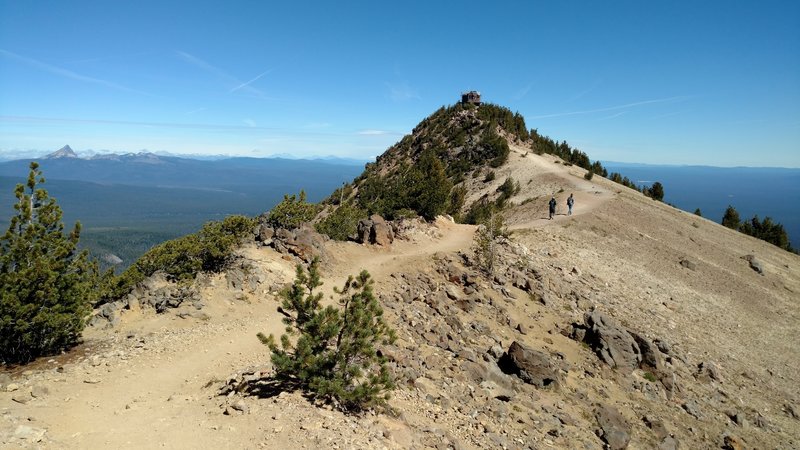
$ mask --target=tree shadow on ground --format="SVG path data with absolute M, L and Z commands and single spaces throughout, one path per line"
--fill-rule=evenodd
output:
M 304 391 L 303 396 L 311 401 L 311 397 L 308 392 L 304 390 L 302 384 L 296 381 L 279 379 L 272 377 L 266 377 L 254 380 L 244 381 L 244 389 L 237 391 L 243 394 L 260 398 L 271 398 L 279 395 L 284 392 L 291 393 L 297 391 Z

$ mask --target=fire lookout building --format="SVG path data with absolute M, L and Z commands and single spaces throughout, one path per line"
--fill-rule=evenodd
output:
M 461 100 L 462 104 L 468 104 L 481 105 L 481 94 L 476 91 L 471 91 L 461 94 Z

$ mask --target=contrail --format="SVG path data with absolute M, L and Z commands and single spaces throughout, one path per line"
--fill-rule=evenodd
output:
M 228 92 L 230 93 L 234 92 L 251 84 L 272 71 L 272 69 L 270 69 L 260 74 L 254 78 L 233 88 Z

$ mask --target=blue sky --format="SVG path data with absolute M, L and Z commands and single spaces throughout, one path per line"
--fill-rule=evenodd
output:
M 800 167 L 800 1 L 728 1 L 644 2 L 640 1 L 376 2 L 318 2 L 36 1 L 0 0 L 0 156 L 49 152 L 69 143 L 76 151 L 163 151 L 181 153 L 265 156 L 280 153 L 370 158 L 383 152 L 438 107 L 456 102 L 462 90 L 480 90 L 485 99 L 522 113 L 529 127 L 581 149 L 593 159 L 648 163 Z

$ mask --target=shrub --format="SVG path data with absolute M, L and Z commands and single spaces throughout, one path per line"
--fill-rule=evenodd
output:
M 306 271 L 298 264 L 294 284 L 281 292 L 282 308 L 288 315 L 283 321 L 287 326 L 287 334 L 282 335 L 278 346 L 273 335 L 267 337 L 259 332 L 258 338 L 270 348 L 276 379 L 304 390 L 313 398 L 337 403 L 344 411 L 357 411 L 381 405 L 388 399 L 388 392 L 395 387 L 386 365 L 386 359 L 376 353 L 376 344 L 386 345 L 395 341 L 395 333 L 382 318 L 383 312 L 372 290 L 373 280 L 365 270 L 357 278 L 349 277 L 341 290 L 334 289 L 340 296 L 339 304 L 341 309 L 331 306 L 321 307 L 322 294 L 314 291 L 321 284 L 316 258 Z M 291 344 L 290 335 L 298 335 L 296 342 Z
M 352 205 L 341 205 L 329 215 L 315 225 L 315 229 L 319 232 L 328 236 L 332 239 L 341 241 L 345 241 L 356 235 L 358 222 L 368 216 L 367 211 Z
M 454 217 L 458 215 L 463 207 L 466 199 L 467 190 L 465 186 L 461 185 L 453 188 L 450 193 L 447 209 L 447 213 Z
M 486 222 L 488 219 L 494 212 L 496 206 L 486 198 L 482 198 L 471 205 L 464 218 L 465 223 L 477 225 Z
M 111 301 L 126 295 L 138 283 L 158 271 L 164 271 L 170 279 L 177 281 L 188 281 L 194 279 L 200 271 L 217 272 L 225 268 L 233 258 L 234 251 L 246 237 L 251 236 L 256 220 L 235 214 L 226 218 L 220 222 L 208 222 L 196 233 L 161 243 L 147 252 L 119 276 L 108 279 L 105 284 L 101 301 Z
M 26 185 L 18 184 L 14 192 L 17 201 L 14 207 L 16 214 L 11 217 L 8 230 L 0 238 L 0 362 L 27 362 L 38 356 L 60 351 L 76 343 L 84 327 L 91 304 L 98 295 L 98 264 L 89 260 L 87 251 L 77 252 L 81 228 L 78 222 L 69 234 L 65 236 L 61 209 L 45 190 L 36 187 L 45 181 L 37 163 L 32 161 Z
M 505 227 L 503 218 L 501 214 L 491 213 L 487 219 L 479 226 L 474 238 L 474 249 L 478 267 L 490 275 L 494 274 L 494 268 L 496 260 L 495 243 L 496 238 L 502 236 L 506 236 L 508 232 Z
M 301 190 L 299 196 L 291 195 L 284 195 L 284 199 L 277 205 L 270 210 L 267 219 L 267 223 L 274 228 L 278 228 L 293 229 L 297 228 L 302 224 L 311 221 L 316 215 L 318 211 L 317 205 L 306 202 L 306 195 L 305 191 Z
M 701 208 L 696 208 L 695 212 L 694 210 L 694 215 L 701 217 L 702 217 L 702 213 L 700 209 Z
M 489 171 L 484 178 L 484 180 L 483 180 L 485 183 L 493 181 L 496 179 L 496 175 L 494 171 Z
M 594 172 L 592 170 L 588 170 L 584 176 L 584 178 L 587 180 L 592 180 L 593 176 L 594 176 Z

